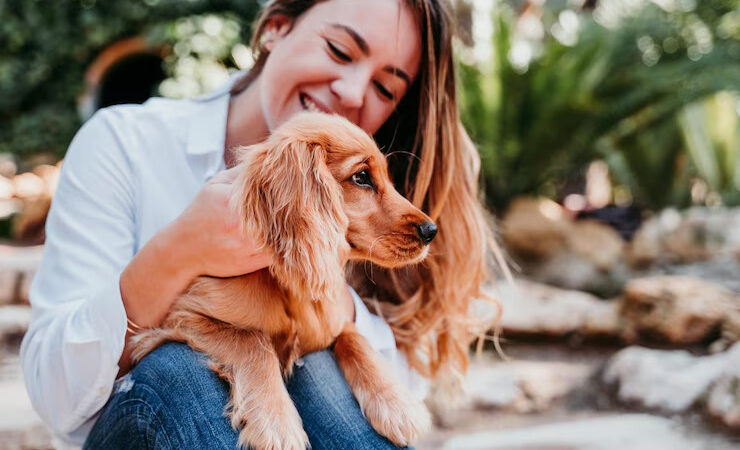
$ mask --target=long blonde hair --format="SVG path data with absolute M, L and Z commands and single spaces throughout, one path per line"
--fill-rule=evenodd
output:
M 426 212 L 437 223 L 439 231 L 430 248 L 430 254 L 421 265 L 392 270 L 360 265 L 353 268 L 352 283 L 371 309 L 385 319 L 393 330 L 398 348 L 405 352 L 410 365 L 422 375 L 432 378 L 441 373 L 461 376 L 468 368 L 468 348 L 474 337 L 490 329 L 491 319 L 482 320 L 471 313 L 471 302 L 475 299 L 489 299 L 482 290 L 483 283 L 490 277 L 491 250 L 495 248 L 479 197 L 479 155 L 459 120 L 452 45 L 453 23 L 447 0 L 403 0 L 416 15 L 423 44 L 419 75 L 389 119 L 374 136 L 380 148 L 386 153 L 395 185 L 413 204 Z M 253 69 L 233 86 L 232 94 L 241 92 L 259 75 L 269 55 L 261 46 L 262 34 L 271 17 L 278 15 L 296 18 L 321 0 L 273 0 L 265 6 L 254 28 L 252 42 L 255 59 Z

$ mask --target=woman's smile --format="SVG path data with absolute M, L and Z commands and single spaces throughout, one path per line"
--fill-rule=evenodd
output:
M 412 84 L 418 72 L 421 59 L 421 38 L 416 17 L 404 0 L 327 0 L 313 6 L 296 20 L 280 15 L 274 17 L 266 24 L 264 49 L 268 54 L 265 64 L 258 78 L 235 101 L 240 104 L 231 110 L 239 112 L 240 117 L 230 115 L 229 134 L 226 146 L 249 145 L 261 141 L 274 129 L 300 111 L 310 111 L 341 115 L 372 135 L 386 122 Z
M 308 94 L 302 93 L 299 96 L 300 102 L 304 110 L 315 112 L 321 112 L 329 114 L 333 112 L 320 102 L 311 97 Z

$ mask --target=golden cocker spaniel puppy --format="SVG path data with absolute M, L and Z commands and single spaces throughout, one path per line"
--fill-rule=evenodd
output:
M 238 209 L 246 230 L 255 234 L 275 256 L 270 268 L 234 278 L 198 277 L 175 302 L 162 325 L 134 337 L 134 360 L 138 361 L 164 341 L 181 341 L 208 355 L 210 367 L 231 384 L 228 412 L 235 430 L 240 428 L 239 444 L 256 449 L 306 449 L 309 444 L 302 423 L 281 378 L 290 375 L 295 360 L 307 353 L 333 347 L 336 360 L 370 424 L 397 445 L 408 445 L 430 425 L 429 414 L 422 402 L 414 399 L 406 387 L 393 377 L 382 359 L 350 322 L 340 317 L 340 299 L 348 295 L 343 268 L 349 260 L 369 261 L 388 268 L 420 262 L 428 252 L 428 245 L 438 230 L 430 218 L 398 193 L 391 183 L 385 158 L 368 134 L 342 117 L 316 113 L 301 113 L 277 129 L 265 142 L 238 150 L 243 169 L 235 184 L 231 205 Z

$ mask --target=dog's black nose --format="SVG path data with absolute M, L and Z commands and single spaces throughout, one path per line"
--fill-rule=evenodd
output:
M 430 243 L 436 235 L 438 230 L 436 225 L 432 222 L 424 222 L 416 226 L 417 233 L 421 240 L 426 244 Z

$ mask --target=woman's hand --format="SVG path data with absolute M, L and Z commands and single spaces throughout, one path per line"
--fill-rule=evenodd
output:
M 204 186 L 193 201 L 177 219 L 154 235 L 129 263 L 120 276 L 120 289 L 122 301 L 128 318 L 140 327 L 156 327 L 161 323 L 177 296 L 199 275 L 208 275 L 220 277 L 238 276 L 264 268 L 272 262 L 272 256 L 259 248 L 259 244 L 241 233 L 237 214 L 229 208 L 229 199 L 233 183 L 241 167 L 237 167 L 219 173 Z M 119 377 L 131 368 L 130 341 L 125 339 L 125 346 L 119 361 Z
M 242 233 L 240 227 L 241 218 L 228 206 L 233 184 L 242 167 L 238 166 L 216 174 L 201 190 L 192 202 L 173 224 L 173 234 L 180 241 L 174 244 L 184 246 L 187 264 L 191 264 L 193 276 L 206 275 L 221 277 L 240 276 L 266 267 L 272 262 L 272 255 L 250 236 Z

